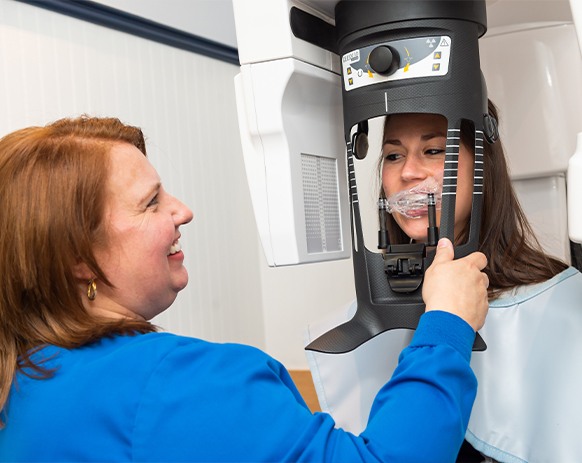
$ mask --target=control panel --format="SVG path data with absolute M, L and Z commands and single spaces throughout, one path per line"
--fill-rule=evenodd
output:
M 452 42 L 450 36 L 427 36 L 379 43 L 354 50 L 342 56 L 342 71 L 344 86 L 347 91 L 382 82 L 424 77 L 434 77 L 443 76 L 448 73 Z

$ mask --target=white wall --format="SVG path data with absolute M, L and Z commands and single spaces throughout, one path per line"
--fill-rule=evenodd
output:
M 184 228 L 182 240 L 191 283 L 179 296 L 173 308 L 155 321 L 170 330 L 220 341 L 227 340 L 246 342 L 263 347 L 265 339 L 260 288 L 259 248 L 243 166 L 234 101 L 233 79 L 238 67 L 98 26 L 11 0 L 0 0 L 0 54 L 2 61 L 0 72 L 0 134 L 25 126 L 40 125 L 61 117 L 82 114 L 116 116 L 129 123 L 142 127 L 147 137 L 150 159 L 157 168 L 169 191 L 182 199 L 194 210 L 194 222 Z
M 236 48 L 237 47 L 232 0 L 95 0 L 97 2 L 168 26 Z
M 195 213 L 194 222 L 184 227 L 182 242 L 191 281 L 171 309 L 153 320 L 167 330 L 216 341 L 242 342 L 261 347 L 291 368 L 307 368 L 303 348 L 303 333 L 310 320 L 316 320 L 354 298 L 351 260 L 281 269 L 268 269 L 260 246 L 246 181 L 238 129 L 233 82 L 238 67 L 11 0 L 0 0 L 0 53 L 2 64 L 0 71 L 0 135 L 25 126 L 45 124 L 57 118 L 82 114 L 113 116 L 143 128 L 147 138 L 150 159 L 159 172 L 168 190 L 188 204 Z

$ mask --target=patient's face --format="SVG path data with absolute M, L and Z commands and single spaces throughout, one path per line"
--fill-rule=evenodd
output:
M 382 184 L 387 197 L 404 190 L 408 190 L 426 181 L 430 176 L 442 183 L 446 147 L 447 121 L 444 116 L 432 114 L 399 114 L 389 116 L 384 131 L 382 153 L 383 157 L 382 170 Z M 470 218 L 473 184 L 473 156 L 467 147 L 461 144 L 459 153 L 457 191 L 455 214 L 455 233 L 459 232 Z M 403 231 L 411 238 L 418 241 L 427 241 L 428 209 L 425 205 L 417 209 L 408 210 L 406 215 L 394 212 L 393 217 Z M 440 224 L 440 210 L 437 210 L 437 224 Z

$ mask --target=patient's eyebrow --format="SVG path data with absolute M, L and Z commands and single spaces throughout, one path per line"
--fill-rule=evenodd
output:
M 434 138 L 446 138 L 446 134 L 445 133 L 441 131 L 436 131 L 438 132 L 432 132 L 425 134 L 421 135 L 421 140 L 426 141 L 430 140 Z M 385 139 L 383 144 L 385 145 L 387 144 L 398 145 L 398 146 L 402 145 L 402 143 L 399 139 L 395 138 L 397 139 Z

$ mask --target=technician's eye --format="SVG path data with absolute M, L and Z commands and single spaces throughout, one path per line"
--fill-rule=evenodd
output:
M 445 150 L 444 149 L 436 148 L 434 149 L 429 149 L 424 152 L 432 157 L 434 155 L 445 154 Z
M 159 200 L 157 193 L 151 200 L 148 204 L 147 206 L 148 208 L 154 206 L 158 204 Z

